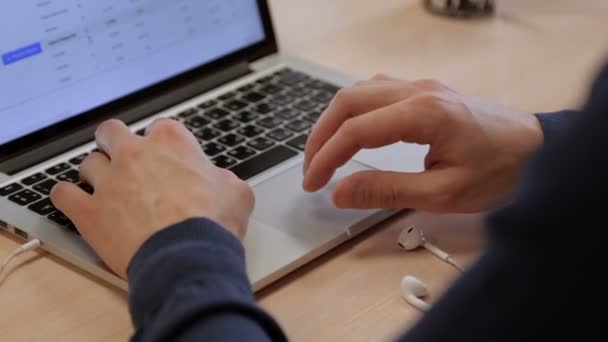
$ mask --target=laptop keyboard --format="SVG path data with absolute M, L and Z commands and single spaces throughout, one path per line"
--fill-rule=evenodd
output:
M 246 180 L 301 153 L 304 149 L 310 130 L 339 88 L 334 85 L 288 68 L 284 68 L 268 76 L 264 77 L 176 114 L 172 118 L 181 122 L 194 134 L 203 150 L 216 166 L 230 170 L 241 179 Z M 67 161 L 56 164 L 42 172 L 27 176 L 19 181 L 0 188 L 0 197 L 4 197 L 76 233 L 76 229 L 69 219 L 54 207 L 48 197 L 53 186 L 59 181 L 66 181 L 76 184 L 89 193 L 93 193 L 94 189 L 89 185 L 80 181 L 78 167 L 89 153 L 84 153 Z M 144 135 L 144 128 L 135 132 L 140 135 Z

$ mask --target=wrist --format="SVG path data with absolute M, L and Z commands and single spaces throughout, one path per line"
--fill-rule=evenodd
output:
M 535 151 L 539 146 L 543 144 L 544 138 L 544 134 L 543 127 L 540 120 L 536 115 L 532 114 L 533 115 L 526 115 L 524 125 L 525 132 L 523 135 L 526 142 L 528 153 Z

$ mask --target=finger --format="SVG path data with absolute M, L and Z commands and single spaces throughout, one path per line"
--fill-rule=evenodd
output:
M 450 183 L 457 183 L 458 172 L 454 169 L 442 169 L 426 171 L 421 173 L 407 173 L 384 171 L 366 171 L 358 172 L 345 178 L 338 183 L 333 195 L 334 204 L 339 208 L 366 209 L 384 208 L 399 209 L 411 209 L 435 211 L 440 211 L 449 203 L 444 202 L 451 197 L 450 187 L 444 185 Z
M 59 182 L 51 189 L 50 198 L 54 206 L 63 213 L 77 226 L 90 215 L 94 207 L 92 197 L 75 184 L 67 182 Z
M 147 138 L 173 148 L 177 149 L 181 153 L 188 153 L 188 155 L 194 155 L 198 156 L 203 155 L 199 142 L 189 130 L 181 123 L 175 120 L 168 118 L 161 118 L 152 122 L 148 127 L 146 135 Z
M 370 148 L 376 148 L 402 141 L 421 144 L 429 144 L 435 135 L 435 129 L 438 124 L 429 113 L 430 109 L 414 105 L 407 101 L 403 101 L 351 119 L 347 120 L 317 153 L 311 161 L 309 168 L 304 177 L 303 186 L 306 191 L 316 191 L 325 185 L 331 178 L 337 168 L 343 165 L 361 149 Z
M 399 85 L 389 84 L 384 84 L 375 86 L 346 88 L 339 91 L 323 114 L 315 125 L 306 143 L 304 169 L 306 174 L 311 161 L 322 146 L 329 140 L 342 124 L 342 123 L 348 119 L 391 104 L 402 100 L 414 94 L 415 88 L 404 82 L 405 83 Z
M 112 158 L 120 147 L 122 145 L 129 141 L 137 138 L 122 121 L 114 119 L 106 121 L 99 125 L 95 133 L 96 140 L 98 147 Z
M 94 188 L 103 181 L 109 173 L 110 169 L 110 161 L 107 156 L 101 153 L 96 152 L 89 155 L 84 159 L 80 166 L 80 173 L 81 179 L 89 184 Z

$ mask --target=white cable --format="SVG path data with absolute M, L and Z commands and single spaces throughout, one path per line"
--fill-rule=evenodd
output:
M 427 249 L 427 250 L 448 264 L 452 265 L 454 268 L 461 272 L 463 272 L 462 268 L 461 268 L 449 254 L 431 243 L 425 240 L 424 239 L 423 246 L 423 247 Z
M 34 250 L 40 247 L 41 245 L 41 241 L 37 239 L 34 239 L 24 244 L 18 248 L 5 258 L 0 266 L 0 275 L 1 275 L 12 259 L 26 252 Z

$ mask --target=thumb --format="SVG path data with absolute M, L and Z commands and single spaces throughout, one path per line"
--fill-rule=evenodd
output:
M 366 209 L 380 208 L 413 209 L 439 211 L 448 204 L 447 202 L 454 194 L 450 192 L 451 185 L 455 182 L 456 173 L 450 168 L 430 170 L 419 173 L 407 173 L 387 171 L 363 171 L 355 173 L 345 178 L 338 183 L 333 195 L 334 204 L 339 208 Z
M 59 182 L 51 189 L 50 198 L 54 206 L 68 217 L 77 227 L 84 217 L 89 216 L 94 207 L 92 203 L 92 197 L 78 186 L 68 182 Z

